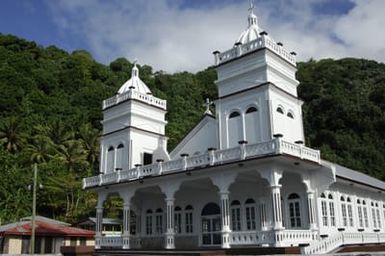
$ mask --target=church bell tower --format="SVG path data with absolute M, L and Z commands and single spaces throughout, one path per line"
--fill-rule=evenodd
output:
M 166 149 L 167 145 L 167 138 L 165 135 L 165 125 L 168 123 L 165 121 L 166 107 L 166 101 L 153 96 L 150 90 L 147 86 L 139 77 L 139 70 L 135 62 L 132 71 L 131 78 L 123 84 L 116 95 L 108 99 L 103 102 L 103 134 L 101 138 L 101 158 L 100 173 L 109 173 L 114 171 L 131 169 L 137 165 L 144 165 L 154 163 L 157 159 L 169 160 L 169 156 Z
M 218 90 L 218 99 L 216 103 L 216 108 L 219 127 L 220 148 L 227 148 L 236 146 L 239 142 L 246 141 L 250 144 L 270 140 L 275 137 L 283 137 L 287 141 L 300 143 L 304 141 L 301 106 L 303 102 L 297 97 L 297 87 L 299 83 L 296 79 L 295 74 L 297 70 L 295 52 L 290 53 L 284 48 L 282 43 L 276 43 L 267 33 L 259 27 L 257 17 L 254 13 L 254 7 L 251 3 L 248 18 L 248 25 L 237 40 L 232 48 L 224 52 L 214 51 L 216 69 L 218 76 L 216 83 Z

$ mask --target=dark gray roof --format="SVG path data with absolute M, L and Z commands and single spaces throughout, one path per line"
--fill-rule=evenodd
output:
M 377 188 L 381 190 L 385 190 L 385 182 L 370 176 L 358 171 L 353 170 L 349 168 L 333 163 L 323 160 L 321 162 L 333 165 L 336 167 L 336 176 L 345 179 L 347 179 L 353 182 L 366 185 L 368 186 Z

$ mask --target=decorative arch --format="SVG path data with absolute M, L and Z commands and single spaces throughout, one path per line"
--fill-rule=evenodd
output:
M 218 204 L 212 202 L 207 204 L 203 207 L 203 208 L 201 212 L 202 217 L 203 216 L 216 215 L 220 214 L 220 206 L 219 208 Z
M 235 111 L 231 112 L 231 114 L 229 115 L 229 119 L 236 118 L 234 117 L 239 117 L 240 115 L 241 114 L 237 111 Z
M 292 119 L 294 119 L 294 114 L 292 110 L 289 110 L 287 114 L 287 118 L 288 117 Z
M 284 115 L 285 114 L 285 110 L 283 106 L 282 105 L 278 105 L 276 109 L 276 113 L 277 112 Z

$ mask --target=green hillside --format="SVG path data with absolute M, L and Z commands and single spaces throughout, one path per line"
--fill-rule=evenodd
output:
M 31 183 L 33 162 L 39 163 L 40 181 L 45 187 L 39 191 L 38 206 L 39 214 L 72 222 L 93 213 L 95 204 L 95 196 L 80 189 L 81 178 L 95 173 L 98 168 L 99 142 L 102 100 L 115 94 L 118 89 L 130 76 L 132 63 L 123 58 L 116 59 L 107 66 L 96 62 L 88 52 L 80 50 L 69 53 L 53 46 L 44 48 L 33 43 L 10 35 L 0 35 L 0 144 L 0 218 L 4 223 L 30 214 L 31 194 L 26 187 Z M 385 65 L 373 61 L 358 59 L 328 60 L 300 62 L 297 76 L 300 81 L 299 94 L 304 101 L 304 121 L 307 144 L 314 148 L 321 148 L 323 158 L 357 169 L 385 180 Z M 154 72 L 150 66 L 139 66 L 142 80 L 149 86 L 154 95 L 168 101 L 167 127 L 166 131 L 169 138 L 169 149 L 173 148 L 183 136 L 201 117 L 204 111 L 203 103 L 206 97 L 213 99 L 216 97 L 216 88 L 213 82 L 216 77 L 215 69 L 209 68 L 195 74 L 187 72 L 168 74 L 160 71 Z

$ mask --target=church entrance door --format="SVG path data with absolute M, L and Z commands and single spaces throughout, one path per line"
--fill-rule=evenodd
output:
M 202 232 L 202 245 L 204 246 L 219 245 L 221 244 L 221 224 L 220 209 L 218 205 L 214 203 L 209 203 L 203 208 L 201 216 Z

